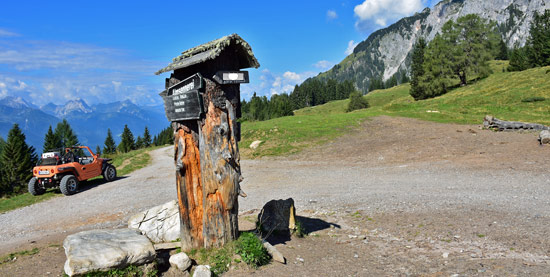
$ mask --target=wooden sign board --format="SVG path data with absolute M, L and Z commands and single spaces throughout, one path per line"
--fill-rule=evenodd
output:
M 201 75 L 198 73 L 176 84 L 164 91 L 160 93 L 164 101 L 166 115 L 169 121 L 179 121 L 200 119 L 202 113 L 204 112 L 202 96 L 199 90 L 203 88 L 203 80 Z

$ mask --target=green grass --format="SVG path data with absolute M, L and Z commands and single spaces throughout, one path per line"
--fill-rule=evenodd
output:
M 0 213 L 2 213 L 22 207 L 27 206 L 44 201 L 62 195 L 60 191 L 53 189 L 49 189 L 45 194 L 38 196 L 33 196 L 28 193 L 26 193 L 8 198 L 4 198 L 0 199 Z
M 14 260 L 14 258 L 20 257 L 23 256 L 31 256 L 36 254 L 39 253 L 39 249 L 38 248 L 34 248 L 31 250 L 27 250 L 11 253 L 7 255 L 0 258 L 0 265 Z
M 165 146 L 157 146 L 131 151 L 127 153 L 120 153 L 112 155 L 105 155 L 104 158 L 113 158 L 112 163 L 117 169 L 117 175 L 122 176 L 126 175 L 136 170 L 147 166 L 151 161 L 151 157 L 148 152 Z M 58 189 L 49 189 L 45 194 L 38 196 L 33 196 L 28 193 L 18 195 L 7 198 L 0 198 L 0 213 L 2 213 L 19 208 L 27 206 L 44 201 L 45 201 L 54 197 L 63 196 Z M 103 177 L 99 176 L 88 180 L 91 182 L 100 182 Z
M 131 151 L 126 153 L 119 153 L 112 155 L 104 155 L 105 158 L 110 158 L 112 159 L 111 163 L 116 167 L 118 176 L 123 176 L 128 174 L 136 170 L 143 168 L 151 163 L 151 157 L 148 152 L 165 146 L 153 146 L 147 148 L 136 150 Z
M 491 115 L 504 120 L 530 122 L 550 125 L 550 105 L 545 101 L 536 101 L 526 102 L 521 100 L 532 98 L 550 98 L 550 77 L 546 72 L 550 67 L 537 68 L 519 72 L 502 72 L 507 65 L 507 61 L 494 61 L 490 63 L 494 74 L 484 79 L 476 81 L 470 85 L 454 89 L 444 95 L 431 99 L 416 101 L 409 95 L 409 85 L 405 84 L 388 89 L 374 91 L 365 96 L 371 108 L 345 113 L 349 100 L 332 101 L 323 105 L 296 110 L 294 116 L 285 117 L 259 122 L 243 122 L 242 129 L 241 154 L 246 158 L 286 155 L 299 152 L 305 148 L 329 142 L 356 128 L 360 123 L 371 117 L 383 115 L 407 117 L 444 123 L 481 124 L 485 115 Z M 248 146 L 255 140 L 264 141 L 256 150 L 251 150 Z

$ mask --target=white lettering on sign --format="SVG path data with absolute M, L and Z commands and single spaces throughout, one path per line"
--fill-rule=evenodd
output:
M 195 88 L 194 82 L 189 83 L 179 88 L 173 90 L 173 95 L 177 95 L 182 94 L 191 90 Z
M 179 113 L 180 112 L 185 112 L 185 108 L 178 108 L 174 110 L 176 111 L 175 112 Z

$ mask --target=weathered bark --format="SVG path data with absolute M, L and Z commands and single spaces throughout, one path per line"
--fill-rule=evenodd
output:
M 511 130 L 548 130 L 550 127 L 539 124 L 527 123 L 522 122 L 506 121 L 500 120 L 491 116 L 487 115 L 484 119 L 483 126 L 484 124 L 484 128 L 502 131 Z
M 203 236 L 203 190 L 201 182 L 200 155 L 198 144 L 198 134 L 190 128 L 179 123 L 174 123 L 173 126 L 176 131 L 175 136 L 175 152 L 176 174 L 177 193 L 181 222 L 181 246 L 183 251 L 188 251 L 192 249 L 203 247 L 204 243 Z
M 240 160 L 237 143 L 238 129 L 236 114 L 239 102 L 239 85 L 220 85 L 206 78 L 206 92 L 204 100 L 207 110 L 205 118 L 199 129 L 199 143 L 201 147 L 200 158 L 201 178 L 203 186 L 203 205 L 204 209 L 203 222 L 203 235 L 205 247 L 220 246 L 237 238 L 238 234 L 238 203 L 237 199 L 239 190 L 240 168 Z
M 237 122 L 239 99 L 239 85 L 226 85 L 222 86 L 205 77 L 206 87 L 204 97 L 204 103 L 207 108 L 205 118 L 199 121 L 192 121 L 178 122 L 172 124 L 175 134 L 175 149 L 176 179 L 181 222 L 181 230 L 182 250 L 187 251 L 195 248 L 220 246 L 237 238 L 238 234 L 238 204 L 237 199 L 241 175 L 239 162 L 240 158 L 237 143 L 240 132 Z M 167 87 L 178 81 L 177 80 L 167 82 Z

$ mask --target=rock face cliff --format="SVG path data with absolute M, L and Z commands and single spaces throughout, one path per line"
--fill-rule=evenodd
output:
M 529 28 L 535 11 L 541 13 L 546 9 L 550 9 L 550 0 L 493 0 L 489 1 L 477 0 L 445 0 L 435 5 L 433 9 L 426 8 L 421 12 L 409 17 L 404 18 L 388 27 L 374 32 L 364 41 L 357 45 L 352 54 L 328 71 L 320 74 L 316 78 L 324 80 L 331 78 L 341 81 L 348 80 L 353 80 L 357 88 L 365 94 L 368 90 L 369 83 L 372 78 L 381 78 L 385 81 L 396 74 L 398 78 L 410 69 L 410 53 L 414 44 L 420 36 L 430 42 L 448 20 L 455 20 L 459 17 L 469 14 L 476 14 L 484 18 L 495 21 L 509 49 L 517 44 L 523 46 L 529 34 Z

